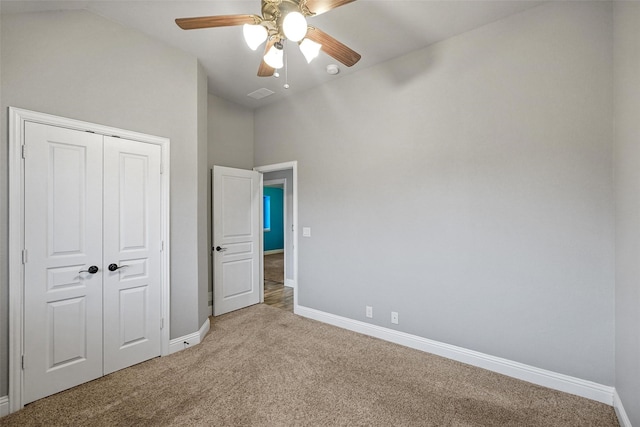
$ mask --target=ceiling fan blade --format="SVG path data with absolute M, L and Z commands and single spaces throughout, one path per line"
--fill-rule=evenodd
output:
M 185 30 L 218 27 L 243 25 L 244 24 L 256 24 L 260 22 L 261 18 L 256 15 L 220 15 L 218 16 L 199 17 L 187 18 L 179 18 L 175 20 L 176 24 L 181 28 Z
M 356 0 L 307 0 L 305 4 L 306 8 L 314 15 L 318 15 L 326 12 L 330 10 L 344 5 L 352 2 Z
M 361 59 L 361 55 L 351 49 L 345 45 L 321 30 L 311 27 L 309 27 L 306 37 L 315 42 L 321 44 L 321 50 L 346 66 L 350 67 L 357 63 Z
M 273 75 L 276 70 L 270 66 L 262 59 L 258 71 L 258 77 L 269 77 Z M 266 54 L 269 50 L 276 42 L 275 36 L 273 39 L 269 39 L 266 44 L 264 54 Z

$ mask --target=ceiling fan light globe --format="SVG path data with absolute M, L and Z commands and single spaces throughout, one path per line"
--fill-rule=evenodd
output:
M 251 49 L 255 51 L 267 38 L 268 34 L 266 28 L 261 25 L 257 25 L 243 24 L 243 33 L 245 41 L 249 47 Z
M 309 63 L 318 56 L 320 50 L 322 45 L 307 38 L 305 38 L 299 45 L 300 49 L 308 63 Z
M 301 13 L 297 12 L 289 12 L 285 17 L 282 24 L 284 35 L 290 40 L 294 42 L 298 42 L 304 38 L 307 32 L 307 23 L 305 17 Z
M 279 69 L 283 67 L 283 50 L 279 49 L 274 46 L 272 46 L 264 57 L 264 62 L 271 67 L 275 69 Z

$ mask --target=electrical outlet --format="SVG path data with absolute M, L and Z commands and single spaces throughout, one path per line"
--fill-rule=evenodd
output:
M 391 323 L 394 324 L 398 324 L 398 312 L 391 312 Z
M 371 306 L 366 306 L 366 317 L 369 318 L 373 318 L 373 307 Z

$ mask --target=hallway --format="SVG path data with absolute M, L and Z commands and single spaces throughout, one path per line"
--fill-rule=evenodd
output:
M 278 253 L 264 256 L 264 303 L 282 309 L 293 312 L 293 288 L 284 286 L 284 253 Z

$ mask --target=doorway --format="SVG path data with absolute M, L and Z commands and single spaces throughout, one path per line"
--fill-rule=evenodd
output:
M 274 180 L 264 180 L 263 185 L 263 231 L 264 303 L 282 309 L 293 312 L 293 288 L 285 285 L 285 266 L 287 257 L 285 255 L 285 234 L 287 219 L 287 179 L 276 179 Z
M 298 253 L 297 248 L 297 161 L 282 163 L 257 167 L 253 169 L 263 174 L 264 187 L 269 188 L 282 188 L 282 198 L 283 226 L 282 249 L 271 252 L 265 246 L 265 237 L 270 231 L 264 231 L 262 244 L 263 255 L 264 303 L 296 312 L 298 303 L 297 270 Z

